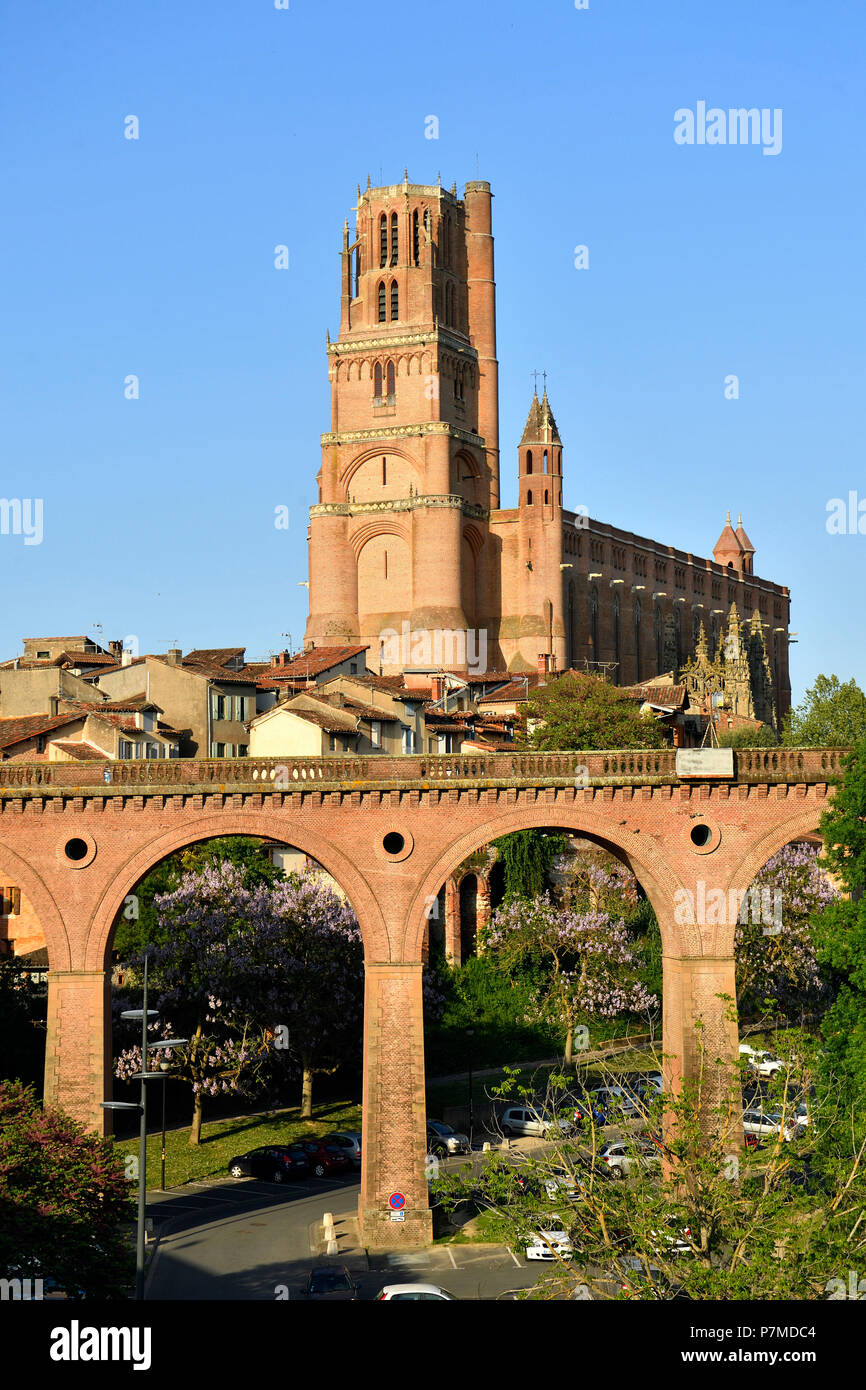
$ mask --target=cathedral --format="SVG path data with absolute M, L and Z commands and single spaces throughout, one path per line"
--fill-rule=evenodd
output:
M 546 390 L 533 396 L 517 453 L 518 505 L 501 508 L 495 287 L 490 184 L 468 181 L 461 199 L 455 186 L 412 184 L 405 172 L 403 183 L 357 191 L 355 232 L 344 225 L 340 277 L 341 312 L 338 338 L 327 341 L 331 411 L 309 528 L 309 609 L 304 648 L 366 644 L 369 666 L 387 676 L 404 669 L 407 644 L 393 641 L 394 634 L 450 634 L 459 670 L 467 652 L 480 653 L 480 669 L 514 673 L 593 669 L 628 687 L 667 672 L 694 684 L 744 681 L 741 711 L 776 725 L 791 703 L 788 664 L 789 590 L 754 574 L 754 548 L 741 524 L 726 522 L 709 560 L 567 509 L 563 495 L 563 445 Z

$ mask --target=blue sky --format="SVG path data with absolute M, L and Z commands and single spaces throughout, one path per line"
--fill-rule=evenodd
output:
M 854 492 L 864 503 L 864 64 L 866 13 L 859 1 L 638 2 L 458 3 L 366 9 L 340 0 L 241 0 L 57 3 L 7 0 L 0 19 L 4 301 L 0 497 L 43 500 L 42 544 L 0 533 L 0 656 L 15 655 L 24 636 L 75 633 L 138 638 L 140 649 L 245 644 L 251 660 L 301 640 L 306 612 L 306 517 L 329 416 L 325 334 L 338 332 L 338 250 L 357 182 L 419 181 L 489 179 L 495 196 L 503 504 L 515 500 L 516 447 L 531 396 L 531 370 L 543 368 L 565 447 L 565 505 L 707 556 L 729 509 L 742 512 L 760 575 L 791 586 L 794 700 L 821 670 L 866 683 L 866 646 L 857 591 L 866 571 L 866 534 L 828 535 L 827 501 Z M 781 152 L 740 145 L 677 145 L 673 113 L 698 104 L 783 111 Z M 274 269 L 275 245 L 289 245 L 290 270 Z M 278 505 L 290 507 L 289 531 L 273 527 Z M 139 117 L 139 140 L 124 139 L 126 116 Z M 589 269 L 574 268 L 575 246 L 589 247 Z M 141 381 L 138 401 L 123 397 L 130 373 Z M 725 377 L 739 377 L 739 400 L 725 399 Z M 426 116 L 438 117 L 439 139 L 425 139 Z

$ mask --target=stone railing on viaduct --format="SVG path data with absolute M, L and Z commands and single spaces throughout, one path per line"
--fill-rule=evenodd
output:
M 548 753 L 520 752 L 398 756 L 208 759 L 50 763 L 0 763 L 0 796 L 68 794 L 115 794 L 134 787 L 136 794 L 164 793 L 166 787 L 295 791 L 311 785 L 319 789 L 397 788 L 416 789 L 434 785 L 535 786 L 587 786 L 661 785 L 678 783 L 675 750 Z M 775 748 L 735 750 L 734 782 L 748 784 L 780 782 L 803 784 L 828 783 L 838 776 L 847 750 L 836 748 Z

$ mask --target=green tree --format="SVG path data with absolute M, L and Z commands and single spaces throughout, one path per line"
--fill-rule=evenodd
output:
M 548 879 L 556 857 L 568 848 L 567 837 L 561 834 L 551 834 L 538 830 L 532 829 L 513 833 L 494 841 L 498 859 L 503 868 L 503 901 L 507 903 L 517 899 L 532 899 L 541 896 L 549 886 Z
M 803 702 L 789 711 L 784 720 L 782 742 L 787 746 L 851 747 L 866 736 L 866 696 L 853 679 L 841 684 L 836 675 L 828 676 L 821 674 L 807 691 Z
M 527 708 L 525 730 L 521 740 L 528 747 L 542 751 L 583 751 L 626 748 L 649 749 L 668 747 L 670 741 L 665 731 L 652 714 L 641 715 L 638 702 L 624 696 L 621 691 L 598 676 L 569 672 L 530 693 Z
M 4 1214 L 0 1227 L 0 1276 L 52 1280 L 73 1297 L 114 1298 L 125 1297 L 133 1276 L 134 1263 L 129 1237 L 134 1211 L 133 1193 L 121 1160 L 110 1141 L 87 1131 L 83 1125 L 55 1107 L 41 1107 L 33 1092 L 16 1081 L 0 1083 L 0 1205 Z
M 846 758 L 842 778 L 820 823 L 825 847 L 823 861 L 833 874 L 842 894 L 815 914 L 812 923 L 818 962 L 830 972 L 835 997 L 821 1024 L 826 1047 L 825 1069 L 835 1075 L 840 1083 L 841 1124 L 850 1124 L 861 1137 L 866 1129 L 866 736 Z
M 727 730 L 719 734 L 718 738 L 719 746 L 737 748 L 764 748 L 778 745 L 779 740 L 774 730 L 766 724 L 761 724 L 759 728 L 744 727 L 737 729 Z

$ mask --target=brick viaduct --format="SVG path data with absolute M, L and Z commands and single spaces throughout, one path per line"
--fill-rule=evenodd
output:
M 260 834 L 298 847 L 318 860 L 345 889 L 359 918 L 365 945 L 363 1168 L 360 1211 L 366 1244 L 421 1243 L 430 1239 L 425 1163 L 425 1104 L 421 966 L 426 904 L 467 855 L 496 836 L 533 827 L 561 828 L 598 842 L 631 867 L 651 901 L 660 923 L 663 953 L 663 1051 L 671 1057 L 669 1085 L 696 1067 L 694 1022 L 701 1017 L 713 1056 L 735 1057 L 738 1033 L 718 995 L 734 996 L 733 925 L 676 924 L 676 890 L 746 890 L 768 858 L 792 839 L 816 834 L 844 749 L 778 749 L 738 751 L 733 781 L 679 780 L 673 751 L 245 760 L 84 764 L 4 764 L 0 770 L 0 872 L 27 894 L 42 924 L 50 960 L 45 1095 L 97 1129 L 109 1123 L 98 1103 L 112 1094 L 108 963 L 113 927 L 127 895 L 160 859 L 193 841 L 225 834 Z M 406 1195 L 405 1223 L 389 1224 L 387 1198 L 396 1189 Z

